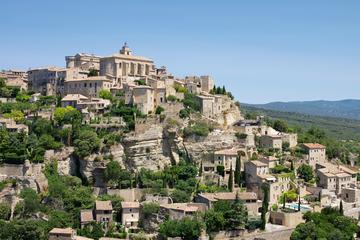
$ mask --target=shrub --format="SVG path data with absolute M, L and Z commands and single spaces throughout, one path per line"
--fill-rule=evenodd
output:
M 155 114 L 159 115 L 160 114 L 165 110 L 163 107 L 159 106 L 158 105 L 155 111 Z
M 157 203 L 144 203 L 142 208 L 142 212 L 145 218 L 147 218 L 151 216 L 151 215 L 159 212 L 160 208 L 159 204 Z
M 172 95 L 170 95 L 167 97 L 167 101 L 173 102 L 177 101 L 177 100 L 176 96 Z

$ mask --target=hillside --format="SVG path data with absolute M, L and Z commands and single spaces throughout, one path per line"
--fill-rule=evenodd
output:
M 299 127 L 303 129 L 307 129 L 313 126 L 323 129 L 328 135 L 333 137 L 339 140 L 360 140 L 360 121 L 351 119 L 320 116 L 314 116 L 305 114 L 289 112 L 278 111 L 258 108 L 246 105 L 241 107 L 243 112 L 248 113 L 255 113 L 258 115 L 263 115 L 272 119 L 281 119 L 287 121 L 289 125 Z
M 259 108 L 279 111 L 300 113 L 312 115 L 332 117 L 340 118 L 355 119 L 360 120 L 360 100 L 350 99 L 345 100 L 333 101 L 326 101 L 322 100 L 316 101 L 305 101 L 283 102 L 273 102 L 265 104 L 245 104 L 255 107 Z

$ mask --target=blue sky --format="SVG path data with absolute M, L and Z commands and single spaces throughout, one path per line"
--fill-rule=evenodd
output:
M 25 69 L 50 65 L 65 66 L 64 56 L 82 52 L 94 53 L 98 55 L 109 55 L 116 52 L 126 40 L 135 54 L 150 57 L 155 60 L 157 66 L 166 65 L 169 71 L 178 76 L 193 74 L 208 74 L 213 76 L 219 85 L 225 85 L 241 102 L 260 103 L 275 101 L 360 98 L 360 1 L 320 1 L 267 1 L 212 1 L 208 0 L 188 1 L 107 0 L 101 1 L 90 0 L 30 1 L 5 0 L 1 3 L 0 26 L 0 69 L 15 68 Z

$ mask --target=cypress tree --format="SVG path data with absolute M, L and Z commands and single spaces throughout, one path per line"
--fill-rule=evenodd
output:
M 203 167 L 202 162 L 201 162 L 199 170 L 199 176 L 202 176 L 202 169 Z
M 298 205 L 298 211 L 301 211 L 301 203 L 300 196 L 299 194 Z
M 226 90 L 224 84 L 221 91 L 222 94 L 226 94 Z
M 261 229 L 264 230 L 265 230 L 266 222 L 266 214 L 268 210 L 269 206 L 269 186 L 267 184 L 263 184 L 262 187 L 263 195 L 264 195 L 262 204 L 261 219 Z
M 342 199 L 340 202 L 339 213 L 342 215 L 344 215 L 343 204 Z
M 292 159 L 291 164 L 291 168 L 290 166 L 291 171 L 294 171 L 294 163 Z
M 233 177 L 234 179 L 233 174 L 232 165 L 230 165 L 230 172 L 228 182 L 228 189 L 231 193 L 233 190 L 233 182 L 234 181 Z
M 241 184 L 241 157 L 239 156 L 237 156 L 236 160 L 235 173 L 234 175 L 235 179 L 235 183 L 238 184 L 239 187 Z
M 283 199 L 283 209 L 285 209 L 286 198 L 286 194 L 284 192 Z

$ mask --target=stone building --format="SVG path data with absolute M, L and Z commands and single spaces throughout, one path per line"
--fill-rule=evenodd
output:
M 196 215 L 196 213 L 200 212 L 204 212 L 206 207 L 204 204 L 198 203 L 174 203 L 170 204 L 162 204 L 160 205 L 161 211 L 165 212 L 168 217 L 169 215 L 169 219 L 174 220 L 182 219 L 182 218 L 186 217 L 190 217 Z
M 76 232 L 74 229 L 70 228 L 53 228 L 49 233 L 49 240 L 75 240 L 76 238 Z
M 0 78 L 4 78 L 7 86 L 15 87 L 19 87 L 22 90 L 26 91 L 28 88 L 28 79 L 27 74 L 25 71 L 19 70 L 15 70 L 12 69 L 8 70 L 4 70 L 0 72 Z
M 196 94 L 202 92 L 208 93 L 213 89 L 214 85 L 214 81 L 212 77 L 210 76 L 199 76 L 201 77 L 195 76 L 186 76 L 184 82 L 185 82 L 185 86 L 188 88 L 189 92 Z
M 121 202 L 122 212 L 121 219 L 123 227 L 124 226 L 127 228 L 137 228 L 139 220 L 140 206 L 139 202 Z
M 280 150 L 282 150 L 282 137 L 278 135 L 262 135 L 260 138 L 260 146 L 263 148 L 270 148 Z
M 79 53 L 73 56 L 67 56 L 65 57 L 66 63 L 66 68 L 78 68 L 82 70 L 87 71 L 92 70 L 90 69 L 99 70 L 100 68 L 100 56 L 98 56 L 91 54 L 81 53 Z
M 307 155 L 307 160 L 310 166 L 312 166 L 314 169 L 316 165 L 318 163 L 325 163 L 326 161 L 326 147 L 320 144 L 316 143 L 305 143 L 303 144 L 302 145 L 302 149 L 303 148 Z
M 149 86 L 144 85 L 142 86 L 137 86 L 133 88 L 133 104 L 137 106 L 137 107 L 143 114 L 147 114 L 154 111 L 155 104 L 154 103 L 154 89 Z
M 223 103 L 222 105 L 223 100 L 223 96 L 217 95 L 196 95 L 198 102 L 199 100 L 200 107 L 200 111 L 205 117 L 209 118 L 213 118 L 220 115 L 222 112 L 223 111 L 227 110 L 228 109 L 223 109 Z
M 282 193 L 286 191 L 290 190 L 291 186 L 290 184 L 291 180 L 290 175 L 281 175 L 283 174 L 276 175 L 270 174 L 269 168 L 268 164 L 261 161 L 253 160 L 255 161 L 251 161 L 245 162 L 245 173 L 247 188 L 257 193 L 261 200 L 263 196 L 263 192 L 261 188 L 263 184 L 267 184 L 269 187 L 269 204 L 277 204 L 279 200 Z
M 94 221 L 93 210 L 91 209 L 84 209 L 80 211 L 80 220 L 81 228 L 85 227 L 88 224 Z
M 232 167 L 232 170 L 235 170 L 236 164 L 236 160 L 238 156 L 237 149 L 225 149 L 221 150 L 214 152 L 214 162 L 215 166 L 220 165 L 224 166 L 224 170 L 227 172 L 230 172 L 230 168 Z
M 246 207 L 247 207 L 248 213 L 251 216 L 257 216 L 261 207 L 261 201 L 259 201 L 256 193 L 252 192 L 219 192 L 215 193 L 199 193 L 195 198 L 195 202 L 200 203 L 202 203 L 206 205 L 208 209 L 212 208 L 217 201 L 231 201 L 231 202 L 235 201 L 237 193 L 239 198 L 239 199 L 243 201 Z
M 95 218 L 97 222 L 102 223 L 107 227 L 109 223 L 111 223 L 113 220 L 113 209 L 111 201 L 96 201 L 95 204 L 95 211 L 94 209 L 95 214 Z
M 100 58 L 100 75 L 109 77 L 112 81 L 112 87 L 122 87 L 122 84 L 127 81 L 145 78 L 155 75 L 155 66 L 153 60 L 144 57 L 136 56 L 132 55 L 132 52 L 125 42 L 121 50 L 117 53 L 107 57 Z
M 351 187 L 356 186 L 357 181 L 356 177 L 357 175 L 357 171 L 354 171 L 346 167 L 332 164 L 328 162 L 326 163 L 316 163 L 316 173 L 319 179 L 318 184 L 321 187 L 337 194 L 337 195 L 341 194 L 343 188 L 347 188 Z
M 83 95 L 87 97 L 98 97 L 101 90 L 110 90 L 111 84 L 111 80 L 110 80 L 103 76 L 96 76 L 92 77 L 89 77 L 81 79 L 70 79 L 65 81 L 64 84 L 64 95 L 69 94 L 79 94 Z
M 110 100 L 99 98 L 88 98 L 80 94 L 69 94 L 62 98 L 61 101 L 61 106 L 64 107 L 71 106 L 79 110 L 87 109 L 88 111 L 97 113 L 104 112 L 104 111 L 110 104 Z
M 62 95 L 64 91 L 64 82 L 68 80 L 77 79 L 83 79 L 87 77 L 87 73 L 78 68 L 66 68 L 50 67 L 48 68 L 42 68 L 32 69 L 27 72 L 28 76 L 28 89 L 35 92 L 40 93 L 43 95 Z

